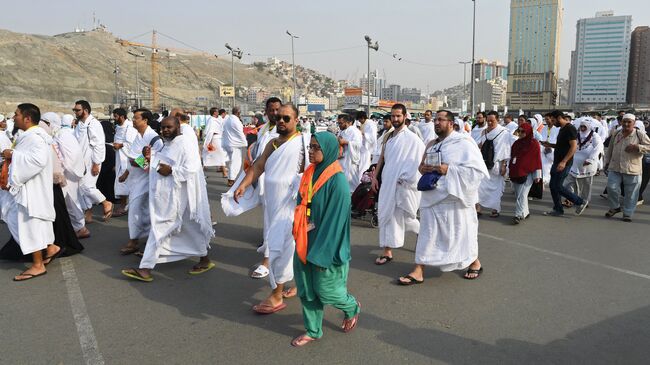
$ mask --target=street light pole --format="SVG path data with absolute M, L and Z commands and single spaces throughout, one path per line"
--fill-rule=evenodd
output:
M 232 102 L 232 107 L 235 107 L 236 95 L 235 83 L 234 62 L 234 58 L 236 57 L 241 60 L 243 53 L 239 48 L 234 49 L 227 43 L 226 42 L 225 46 L 230 52 L 231 56 L 231 60 L 232 80 L 233 93 Z
M 299 37 L 294 35 L 287 30 L 285 33 L 291 37 L 292 60 L 292 70 L 293 86 L 294 104 L 297 105 L 299 101 L 298 98 L 297 89 L 297 85 L 295 73 L 295 62 L 294 43 L 294 39 L 299 38 Z
M 463 64 L 463 97 L 466 101 L 467 98 L 466 87 L 466 65 L 472 63 L 472 61 L 460 61 L 457 63 L 462 64 Z
M 365 35 L 364 38 L 366 40 L 368 49 L 367 52 L 368 52 L 368 56 L 367 61 L 368 61 L 367 68 L 367 102 L 366 113 L 369 118 L 370 118 L 371 114 L 370 113 L 370 50 L 371 48 L 378 52 L 379 46 L 377 40 L 373 43 L 371 39 L 368 35 Z
M 475 33 L 476 25 L 476 0 L 472 0 L 473 4 L 473 16 L 472 39 L 472 48 L 471 81 L 472 79 L 471 88 L 471 113 L 474 114 L 474 99 L 475 95 L 474 84 L 473 80 L 475 79 L 475 72 L 474 68 L 475 58 L 475 37 L 476 31 Z
M 117 59 L 115 60 L 114 61 L 114 71 L 113 71 L 115 76 L 114 80 L 115 94 L 114 100 L 114 104 L 120 104 L 119 97 L 118 81 L 118 77 L 120 70 L 120 69 L 117 63 Z
M 134 52 L 130 51 L 126 52 L 134 56 L 135 60 L 136 74 L 136 87 L 135 92 L 136 104 L 137 108 L 141 108 L 139 93 L 139 72 L 137 59 L 139 58 L 143 58 L 145 54 L 138 54 Z

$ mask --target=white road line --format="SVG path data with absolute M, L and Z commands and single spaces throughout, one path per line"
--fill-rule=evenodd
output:
M 87 312 L 86 307 L 71 258 L 64 258 L 59 260 L 66 285 L 73 316 L 76 325 L 82 352 L 86 365 L 104 365 L 104 359 L 99 351 L 97 342 L 94 334 L 94 330 Z
M 479 233 L 479 235 L 493 240 L 502 242 L 534 250 L 540 252 L 575 261 L 586 264 L 592 265 L 611 270 L 637 277 L 650 280 L 650 275 L 648 275 L 625 269 L 620 268 L 605 264 L 566 254 L 537 247 L 523 243 L 506 239 L 499 237 L 483 233 Z

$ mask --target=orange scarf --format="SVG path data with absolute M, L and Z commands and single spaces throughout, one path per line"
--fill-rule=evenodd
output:
M 299 193 L 301 197 L 301 203 L 297 205 L 294 214 L 293 234 L 296 244 L 296 252 L 302 263 L 306 264 L 308 241 L 308 232 L 309 218 L 311 214 L 311 202 L 312 198 L 321 187 L 335 174 L 343 171 L 338 161 L 335 161 L 326 168 L 319 177 L 315 185 L 312 185 L 312 180 L 316 164 L 311 164 L 305 171 L 300 183 Z

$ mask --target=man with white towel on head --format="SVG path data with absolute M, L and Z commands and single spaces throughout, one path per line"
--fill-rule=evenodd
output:
M 233 107 L 232 114 L 225 119 L 223 131 L 223 147 L 228 155 L 228 186 L 232 186 L 243 168 L 247 148 L 248 144 L 243 129 L 243 125 L 240 119 L 240 107 Z

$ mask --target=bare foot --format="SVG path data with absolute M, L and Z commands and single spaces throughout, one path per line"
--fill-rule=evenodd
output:
M 293 297 L 297 295 L 297 289 L 296 287 L 292 287 L 292 288 L 287 289 L 282 292 L 282 297 L 285 298 L 289 298 Z

